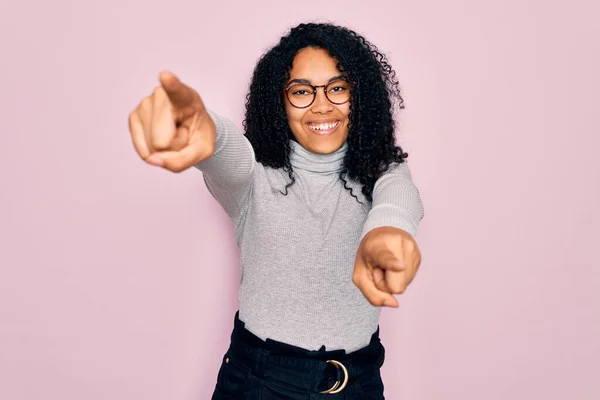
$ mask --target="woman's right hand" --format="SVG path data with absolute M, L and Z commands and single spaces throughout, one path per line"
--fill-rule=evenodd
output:
M 182 83 L 177 77 L 168 72 L 162 72 L 159 77 L 160 86 L 154 89 L 151 95 L 143 99 L 136 109 L 129 115 L 129 128 L 135 149 L 141 158 L 149 164 L 159 166 L 174 172 L 180 172 L 211 157 L 214 151 L 216 136 L 216 125 L 208 113 L 199 95 L 196 91 Z

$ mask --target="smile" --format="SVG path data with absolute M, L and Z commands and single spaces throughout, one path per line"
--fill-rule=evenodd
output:
M 309 129 L 314 133 L 320 135 L 327 135 L 333 133 L 340 124 L 340 121 L 334 121 L 336 122 L 320 123 L 310 123 L 306 124 Z

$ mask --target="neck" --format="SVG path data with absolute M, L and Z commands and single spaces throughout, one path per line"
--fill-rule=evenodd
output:
M 290 156 L 290 162 L 293 168 L 303 169 L 311 172 L 326 173 L 339 172 L 343 166 L 343 160 L 348 146 L 346 141 L 339 149 L 332 153 L 326 154 L 319 154 L 311 152 L 295 141 L 290 141 L 290 145 L 292 150 Z

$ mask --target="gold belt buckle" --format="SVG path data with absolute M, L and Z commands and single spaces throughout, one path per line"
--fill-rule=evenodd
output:
M 336 382 L 330 389 L 320 392 L 322 394 L 337 394 L 344 390 L 347 385 L 349 377 L 348 376 L 348 372 L 346 368 L 343 364 L 338 361 L 334 360 L 327 360 L 327 362 L 335 366 L 338 370 L 341 369 L 344 375 L 343 381 L 336 380 Z

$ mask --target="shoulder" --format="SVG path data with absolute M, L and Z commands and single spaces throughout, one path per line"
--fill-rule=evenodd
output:
M 379 179 L 386 177 L 393 177 L 406 179 L 411 180 L 412 176 L 410 168 L 406 161 L 400 162 L 395 162 L 389 165 L 388 169 L 383 173 Z

